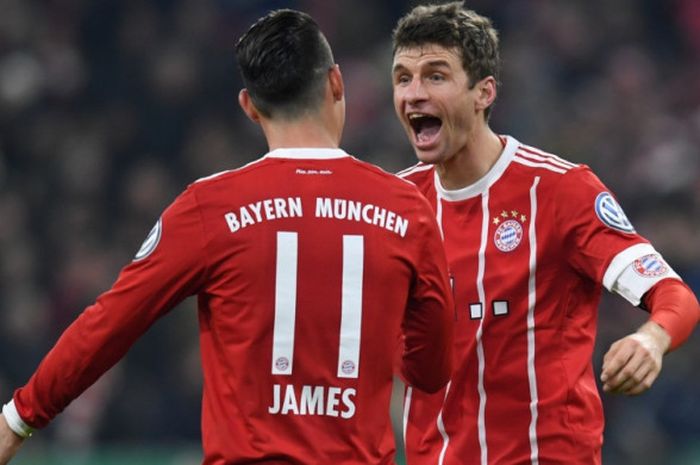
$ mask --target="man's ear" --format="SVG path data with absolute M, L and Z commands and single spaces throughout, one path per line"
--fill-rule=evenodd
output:
M 477 83 L 476 88 L 478 91 L 476 102 L 476 110 L 485 110 L 491 106 L 495 100 L 497 95 L 497 84 L 495 78 L 492 76 L 488 76 Z
M 260 121 L 260 117 L 259 112 L 255 106 L 246 88 L 240 90 L 238 96 L 238 100 L 239 104 L 248 118 L 254 122 L 259 123 Z
M 341 101 L 344 97 L 344 85 L 342 75 L 339 68 L 339 65 L 335 64 L 330 68 L 329 73 L 329 79 L 332 93 L 335 101 Z

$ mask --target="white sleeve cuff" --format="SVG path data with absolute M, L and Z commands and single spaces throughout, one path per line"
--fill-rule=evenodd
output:
M 603 283 L 606 289 L 623 297 L 633 305 L 638 306 L 645 293 L 656 283 L 667 278 L 681 279 L 677 273 L 668 265 L 657 251 L 649 244 L 637 244 L 621 252 L 613 259 L 604 276 Z
M 14 400 L 12 400 L 2 406 L 2 413 L 4 416 L 10 429 L 19 436 L 23 438 L 27 438 L 32 435 L 34 429 L 25 423 L 20 417 L 15 405 Z
M 609 291 L 613 292 L 613 286 L 617 280 L 626 268 L 637 259 L 645 255 L 657 253 L 651 244 L 645 243 L 639 243 L 641 244 L 636 244 L 620 252 L 615 256 L 609 265 L 604 275 L 602 285 Z

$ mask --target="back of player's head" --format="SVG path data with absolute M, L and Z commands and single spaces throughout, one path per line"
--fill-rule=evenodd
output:
M 244 84 L 258 111 L 264 116 L 274 118 L 294 118 L 318 109 L 324 97 L 326 79 L 334 61 L 330 47 L 315 21 L 306 13 L 288 9 L 283 9 L 270 12 L 253 24 L 237 43 L 236 52 L 239 67 Z
M 417 6 L 399 20 L 393 32 L 393 50 L 394 56 L 399 49 L 419 47 L 432 44 L 438 45 L 448 49 L 457 49 L 461 54 L 463 67 L 470 79 L 469 83 L 472 87 L 479 81 L 492 75 L 498 83 L 500 63 L 498 34 L 489 18 L 480 15 L 474 11 L 466 8 L 461 1 L 442 4 Z M 486 111 L 486 117 L 490 110 L 490 106 Z

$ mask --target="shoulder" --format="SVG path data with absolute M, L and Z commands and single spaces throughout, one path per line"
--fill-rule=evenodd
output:
M 259 158 L 237 168 L 222 171 L 206 176 L 197 179 L 190 184 L 189 189 L 205 189 L 220 183 L 224 183 L 243 174 L 261 167 L 265 165 L 265 158 Z
M 420 162 L 397 173 L 397 176 L 417 186 L 421 189 L 432 183 L 434 179 L 434 165 L 433 165 Z
M 351 156 L 351 160 L 359 167 L 365 170 L 371 176 L 378 178 L 383 182 L 397 187 L 397 189 L 409 191 L 415 191 L 416 189 L 415 183 L 400 174 L 403 172 L 397 173 L 391 173 L 378 166 L 368 162 L 363 161 Z
M 570 161 L 560 156 L 519 142 L 512 160 L 512 170 L 530 179 L 535 177 L 539 178 L 539 188 L 555 192 L 557 196 L 573 192 L 592 189 L 597 190 L 604 188 L 603 184 L 587 165 Z M 553 196 L 553 201 L 563 200 Z
M 422 162 L 420 162 L 396 173 L 396 175 L 404 179 L 409 179 L 417 177 L 428 174 L 428 173 L 432 174 L 432 172 L 434 165 L 427 164 Z
M 524 169 L 537 172 L 537 174 L 556 178 L 560 175 L 564 175 L 571 171 L 584 166 L 567 160 L 559 156 L 531 146 L 519 142 L 513 157 L 513 163 L 525 167 Z
M 372 189 L 367 182 L 363 189 L 367 192 L 371 192 L 376 196 L 382 198 L 382 202 L 393 209 L 408 217 L 417 218 L 419 222 L 424 222 L 426 218 L 433 219 L 434 215 L 432 208 L 418 185 L 411 179 L 401 175 L 388 172 L 376 165 L 350 157 L 353 161 L 370 173 Z M 433 167 L 430 165 L 424 165 L 428 169 Z
M 549 176 L 549 182 L 545 181 L 543 185 L 547 194 L 545 203 L 551 205 L 558 212 L 559 218 L 571 225 L 588 226 L 599 223 L 595 220 L 596 216 L 601 224 L 624 233 L 635 233 L 634 229 L 613 192 L 603 183 L 590 167 L 584 164 L 578 164 L 564 172 Z

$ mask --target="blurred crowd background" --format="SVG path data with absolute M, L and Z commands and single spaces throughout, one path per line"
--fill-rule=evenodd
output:
M 7 401 L 16 387 L 23 384 L 63 329 L 115 279 L 121 266 L 129 262 L 164 207 L 194 179 L 252 161 L 267 151 L 261 132 L 239 110 L 236 98 L 240 85 L 233 50 L 235 40 L 255 18 L 274 8 L 293 7 L 312 13 L 327 35 L 346 79 L 348 112 L 343 148 L 392 172 L 415 163 L 413 153 L 392 111 L 390 75 L 391 56 L 390 33 L 397 19 L 417 2 L 357 0 L 0 0 L 0 400 Z M 492 18 L 502 37 L 503 82 L 490 124 L 498 132 L 591 167 L 616 194 L 639 232 L 647 236 L 694 289 L 700 294 L 700 6 L 698 0 L 473 0 L 467 5 Z M 198 463 L 200 382 L 195 303 L 188 300 L 157 324 L 109 374 L 72 405 L 54 424 L 31 439 L 31 452 L 44 451 L 58 463 L 61 451 L 86 457 L 86 463 L 101 463 L 92 457 L 115 446 L 190 451 L 178 463 Z M 607 419 L 605 462 L 612 465 L 683 465 L 700 464 L 700 335 L 695 334 L 683 349 L 668 356 L 660 379 L 650 392 L 635 399 L 603 395 Z M 598 372 L 609 343 L 635 329 L 646 316 L 617 297 L 606 296 L 601 307 L 598 343 L 594 362 Z

